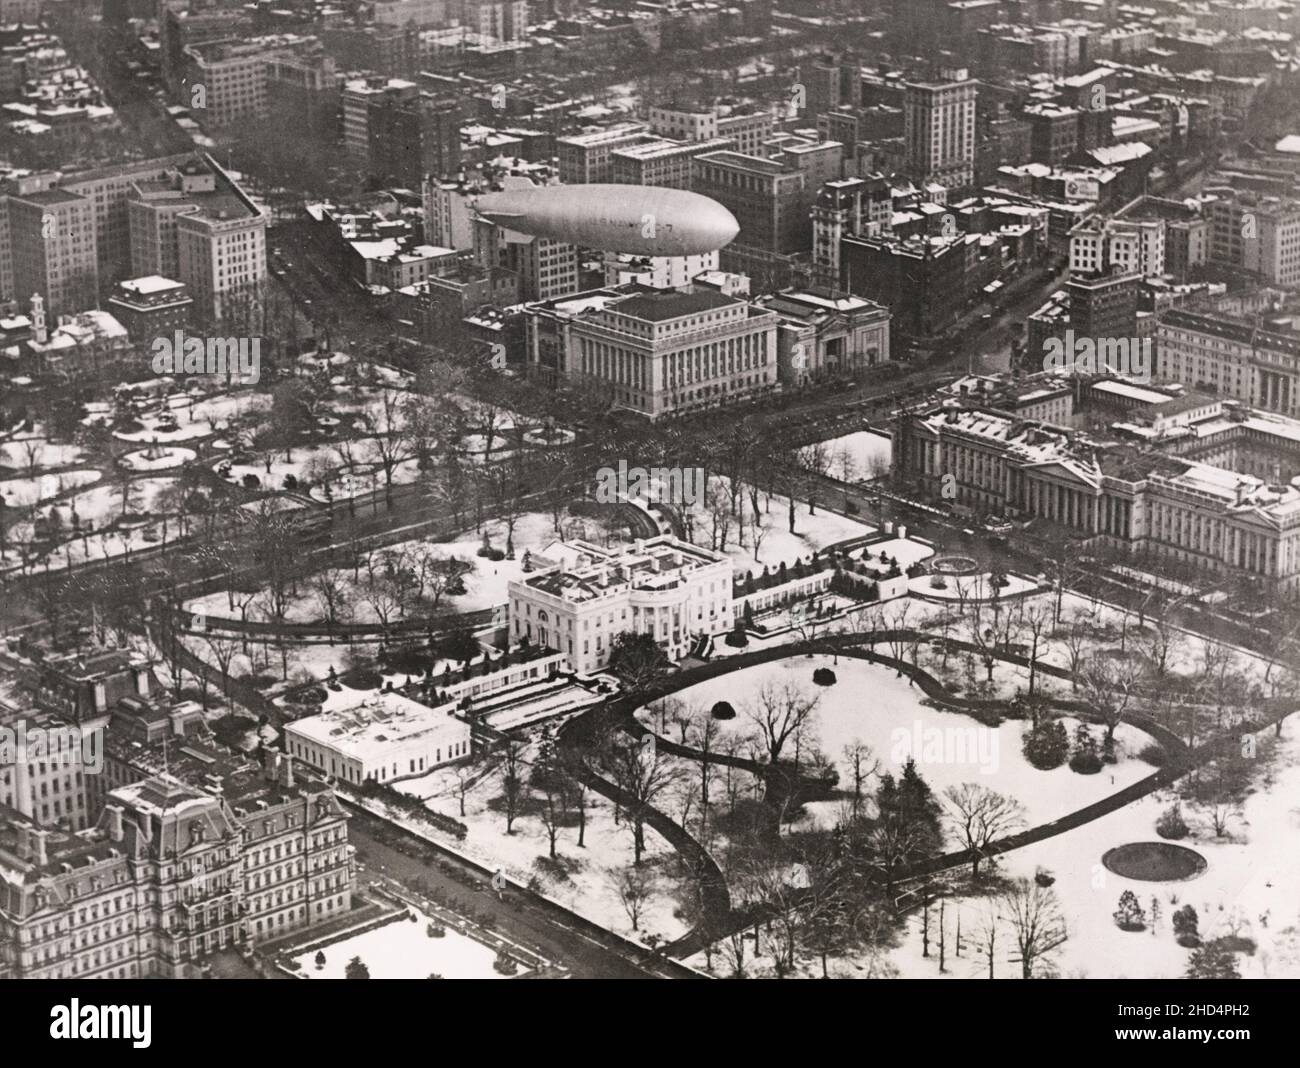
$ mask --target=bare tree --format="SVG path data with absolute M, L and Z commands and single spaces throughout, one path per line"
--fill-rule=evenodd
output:
M 472 765 L 463 763 L 455 766 L 454 771 L 456 779 L 456 791 L 459 803 L 459 815 L 464 818 L 466 814 L 466 797 L 475 779 L 476 771 Z
M 667 756 L 660 752 L 651 734 L 640 739 L 623 738 L 612 740 L 608 755 L 610 770 L 616 784 L 624 793 L 624 801 L 634 842 L 634 864 L 639 865 L 645 848 L 644 825 L 656 799 L 680 777 Z
M 1024 810 L 1022 805 L 1014 799 L 972 782 L 947 788 L 944 795 L 949 807 L 948 821 L 962 838 L 972 856 L 972 878 L 978 878 L 980 862 L 992 842 L 1024 826 Z
M 995 962 L 999 939 L 998 931 L 999 919 L 996 902 L 989 902 L 981 918 L 981 923 L 977 929 L 975 939 L 979 952 L 985 959 L 988 971 L 987 978 L 995 979 Z
M 776 767 L 788 743 L 797 737 L 817 708 L 819 698 L 815 695 L 810 696 L 794 683 L 787 682 L 783 684 L 768 683 L 761 686 L 754 703 L 745 705 L 745 714 L 757 730 L 757 739 L 769 766 Z
M 1053 951 L 1068 939 L 1067 929 L 1055 892 L 1031 879 L 1019 878 L 1001 895 L 1001 912 L 1010 926 L 1019 955 L 1017 959 L 1021 965 L 1022 979 L 1033 978 L 1035 966 L 1050 966 Z
M 609 884 L 616 894 L 628 917 L 634 931 L 638 931 L 641 917 L 652 892 L 652 878 L 646 870 L 635 865 L 611 873 L 608 878 Z
M 1076 611 L 1072 615 L 1063 631 L 1058 629 L 1057 635 L 1064 645 L 1069 665 L 1071 688 L 1077 692 L 1085 658 L 1091 643 L 1091 627 L 1087 617 L 1082 611 Z
M 523 775 L 523 742 L 508 738 L 503 749 L 503 772 L 501 797 L 506 818 L 506 835 L 513 835 L 513 824 L 520 812 L 526 793 L 526 787 Z
M 1167 612 L 1153 617 L 1153 631 L 1148 643 L 1148 655 L 1156 678 L 1162 678 L 1166 675 L 1171 657 L 1176 658 L 1182 641 Z
M 585 848 L 585 833 L 587 817 L 589 787 L 586 780 L 588 754 L 580 748 L 561 747 L 559 754 L 567 792 L 566 796 L 576 809 L 578 817 L 578 836 L 576 844 L 581 848 Z
M 326 568 L 315 573 L 311 578 L 310 583 L 330 632 L 330 638 L 332 643 L 334 629 L 345 616 L 349 607 L 349 587 L 334 569 Z
M 693 719 L 695 726 L 694 742 L 698 755 L 697 761 L 700 771 L 700 801 L 705 819 L 707 819 L 707 810 L 710 803 L 709 788 L 716 772 L 715 752 L 717 740 L 721 729 L 719 721 L 714 718 L 710 708 L 698 706 L 693 710 Z
M 1106 727 L 1105 738 L 1108 745 L 1112 743 L 1115 730 L 1123 721 L 1136 690 L 1136 678 L 1131 665 L 1111 660 L 1102 660 L 1086 672 L 1083 679 L 1085 698 L 1101 718 Z
M 381 408 L 380 413 L 364 412 L 361 418 L 370 436 L 371 445 L 384 476 L 386 498 L 391 501 L 394 475 L 399 464 L 408 456 L 410 445 L 407 435 L 404 414 L 406 410 L 402 403 L 403 393 L 392 389 L 384 389 L 380 394 Z
M 880 773 L 882 766 L 871 747 L 856 738 L 842 748 L 843 761 L 849 766 L 853 785 L 852 815 L 861 816 L 861 809 L 864 796 L 864 786 L 869 778 Z
M 1056 590 L 1053 617 L 1053 624 L 1060 624 L 1064 592 L 1075 580 L 1080 572 L 1079 545 L 1074 539 L 1058 536 L 1052 539 L 1048 547 L 1047 570 Z
M 797 457 L 799 467 L 805 474 L 804 481 L 807 487 L 809 508 L 810 515 L 815 515 L 817 487 L 828 472 L 831 462 L 830 448 L 824 443 L 814 443 L 798 450 Z
M 1041 606 L 1035 605 L 1025 610 L 1020 625 L 1030 638 L 1029 647 L 1029 669 L 1028 692 L 1030 697 L 1034 696 L 1038 662 L 1039 650 L 1049 626 L 1051 613 Z
M 231 665 L 234 657 L 239 650 L 240 644 L 236 638 L 224 637 L 209 633 L 205 638 L 206 643 L 211 651 L 221 673 L 223 685 L 223 692 L 227 700 L 230 701 Z
M 539 786 L 542 793 L 542 800 L 539 812 L 539 817 L 547 834 L 550 859 L 555 860 L 557 855 L 556 851 L 557 837 L 563 821 L 562 786 L 553 762 L 543 761 L 534 766 L 532 780 L 534 786 Z

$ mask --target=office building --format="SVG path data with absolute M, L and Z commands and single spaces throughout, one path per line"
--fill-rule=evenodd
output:
M 654 419 L 678 411 L 719 406 L 773 388 L 777 382 L 776 316 L 741 299 L 699 286 L 689 291 L 653 290 L 632 287 L 579 294 L 528 308 L 526 325 L 529 362 L 543 372 L 607 392 L 611 402 Z
M 952 190 L 972 185 L 974 179 L 976 82 L 966 77 L 965 70 L 951 72 L 949 81 L 907 83 L 905 99 L 905 139 L 911 176 L 918 182 L 937 182 Z

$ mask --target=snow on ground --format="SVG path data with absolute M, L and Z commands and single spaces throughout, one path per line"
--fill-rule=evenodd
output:
M 314 465 L 322 465 L 332 469 L 343 463 L 338 449 L 333 444 L 299 445 L 288 451 L 288 458 L 283 450 L 274 452 L 268 459 L 262 456 L 248 462 L 232 463 L 226 458 L 213 464 L 215 470 L 229 464 L 229 470 L 224 477 L 231 482 L 242 483 L 246 476 L 252 475 L 260 486 L 275 489 L 283 488 L 286 476 L 291 476 L 300 483 L 308 480 L 307 470 Z
M 83 523 L 89 519 L 98 527 L 123 515 L 123 494 L 121 485 L 100 484 L 60 502 L 57 506 L 61 512 L 70 513 L 74 506 Z M 127 513 L 153 513 L 158 510 L 159 496 L 177 483 L 173 477 L 148 477 L 141 479 L 133 479 L 129 484 Z
M 61 444 L 33 437 L 25 437 L 21 439 L 0 444 L 0 466 L 11 468 L 17 471 L 60 467 L 85 462 L 87 457 L 77 445 Z
M 910 756 L 935 793 L 970 781 L 1016 798 L 1025 806 L 1028 826 L 1048 822 L 1109 795 L 1146 776 L 1155 770 L 1134 755 L 1153 741 L 1148 734 L 1126 724 L 1116 731 L 1118 763 L 1093 776 L 1078 775 L 1066 767 L 1041 772 L 1027 762 L 1021 752 L 1022 723 L 1013 720 L 992 729 L 963 714 L 926 706 L 923 692 L 885 666 L 847 657 L 798 657 L 756 665 L 678 691 L 673 698 L 708 709 L 718 700 L 731 701 L 738 714 L 733 720 L 719 721 L 722 736 L 745 736 L 756 727 L 744 710 L 764 686 L 794 685 L 805 694 L 819 698 L 814 721 L 821 750 L 837 765 L 840 790 L 852 786 L 851 771 L 843 756 L 844 747 L 857 740 L 869 745 L 885 770 L 898 774 Z M 838 800 L 809 805 L 810 814 L 821 824 L 832 826 L 839 812 Z M 833 669 L 838 683 L 828 687 L 814 685 L 811 674 L 818 666 Z M 640 721 L 658 729 L 658 718 L 651 707 L 638 711 Z M 1067 718 L 1062 721 L 1071 733 L 1076 722 Z
M 942 578 L 944 585 L 939 589 L 934 585 L 935 575 L 923 575 L 909 580 L 908 587 L 911 592 L 920 596 L 941 600 L 959 601 L 982 600 L 990 599 L 992 590 L 989 584 L 991 573 L 957 576 L 950 575 L 936 576 Z M 1007 584 L 999 589 L 999 596 L 1004 598 L 1033 591 L 1040 585 L 1035 580 L 1008 573 L 1005 577 Z
M 536 553 L 556 538 L 552 517 L 548 514 L 528 513 L 516 519 L 512 541 L 516 559 L 493 561 L 475 555 L 482 544 L 482 536 L 471 531 L 454 541 L 435 543 L 435 548 L 445 556 L 454 556 L 473 565 L 474 571 L 464 577 L 467 593 L 454 599 L 457 608 L 463 612 L 487 608 L 506 603 L 508 582 L 523 579 L 522 560 L 524 550 L 529 549 Z M 506 545 L 506 523 L 500 520 L 486 521 L 483 527 L 493 547 L 504 552 Z
M 247 656 L 241 649 L 235 652 L 230 665 L 231 678 L 241 678 L 251 674 L 269 675 L 278 681 L 265 691 L 268 697 L 302 681 L 322 681 L 328 678 L 331 666 L 338 675 L 351 668 L 353 659 L 373 662 L 378 652 L 378 642 L 300 644 L 287 646 L 287 673 L 279 650 L 275 645 L 249 641 Z M 219 661 L 212 646 L 227 643 L 239 644 L 238 638 L 214 633 L 210 639 L 192 635 L 185 639 L 186 646 L 201 659 L 219 669 Z M 342 694 L 352 695 L 348 703 L 355 704 L 363 692 L 344 688 L 340 692 L 328 691 L 329 698 L 335 698 Z M 403 677 L 394 682 L 405 682 Z
M 66 491 L 94 483 L 101 478 L 101 472 L 93 469 L 80 469 L 55 474 L 0 480 L 0 496 L 9 507 L 26 508 L 52 498 Z
M 830 545 L 875 533 L 875 528 L 851 518 L 826 510 L 824 500 L 819 500 L 815 514 L 811 514 L 806 500 L 797 501 L 795 507 L 795 533 L 789 531 L 788 498 L 777 494 L 759 494 L 759 527 L 761 534 L 759 549 L 755 553 L 749 493 L 747 485 L 738 498 L 738 507 L 744 510 L 743 528 L 736 518 L 732 519 L 723 551 L 731 560 L 738 578 L 750 571 L 761 573 L 764 566 L 775 569 L 784 561 L 788 566 Z M 694 543 L 706 547 L 711 545 L 713 522 L 704 503 L 693 507 Z M 720 492 L 726 493 L 727 480 L 719 475 L 710 479 L 710 484 Z
M 496 979 L 505 978 L 492 967 L 497 954 L 494 949 L 445 924 L 443 937 L 431 937 L 427 932 L 434 918 L 413 907 L 414 922 L 402 914 L 384 925 L 325 946 L 319 950 L 311 949 L 292 958 L 301 966 L 295 974 L 305 978 L 344 979 L 347 964 L 357 956 L 366 966 L 372 979 L 427 979 L 433 972 L 445 979 Z M 323 955 L 326 963 L 318 969 L 315 960 L 318 951 Z
M 50 570 L 57 570 L 89 560 L 103 559 L 137 551 L 158 543 L 162 532 L 152 523 L 146 523 L 129 530 L 102 530 L 123 516 L 121 486 L 98 485 L 47 507 L 47 511 L 57 513 L 67 534 L 72 534 L 71 518 L 74 504 L 84 532 L 59 543 L 48 555 Z M 128 515 L 146 512 L 157 515 L 160 510 L 160 495 L 176 483 L 172 477 L 148 477 L 130 481 Z M 32 525 L 25 521 L 14 524 L 8 533 L 14 542 L 30 541 L 33 535 Z M 20 554 L 9 552 L 0 557 L 0 568 L 10 570 L 21 566 Z M 179 533 L 172 525 L 167 534 L 171 537 Z M 39 566 L 44 570 L 46 558 L 42 557 Z
M 154 471 L 180 467 L 196 458 L 197 454 L 193 449 L 178 447 L 162 447 L 164 448 L 139 450 L 127 453 L 120 457 L 118 462 L 123 466 L 134 471 Z M 150 452 L 156 453 L 151 457 Z
M 935 555 L 936 551 L 933 545 L 909 538 L 894 538 L 873 543 L 853 554 L 867 561 L 879 563 L 882 552 L 886 557 L 896 559 L 900 569 L 905 571 L 915 563 L 927 560 Z
M 338 501 L 376 491 L 382 491 L 390 480 L 378 464 L 378 453 L 373 439 L 353 442 L 353 456 L 375 458 L 367 460 L 360 459 L 352 464 L 341 464 L 328 472 L 323 481 L 318 481 L 310 488 L 310 497 L 323 502 Z M 395 463 L 391 475 L 391 484 L 395 486 L 411 484 L 419 480 L 421 474 L 418 458 L 412 457 Z M 346 482 L 350 474 L 352 482 Z
M 1212 830 L 1196 826 L 1197 836 L 1180 841 L 1203 855 L 1209 864 L 1201 875 L 1182 882 L 1148 882 L 1124 878 L 1102 867 L 1101 856 L 1110 849 L 1125 843 L 1158 840 L 1153 828 L 1156 818 L 1171 803 L 1172 795 L 1163 791 L 1066 833 L 1005 855 L 999 862 L 1003 874 L 1030 877 L 1040 865 L 1051 873 L 1070 937 L 1057 954 L 1060 975 L 1093 978 L 1180 978 L 1187 967 L 1188 952 L 1174 941 L 1170 920 L 1173 912 L 1189 903 L 1196 911 L 1203 940 L 1234 932 L 1258 942 L 1256 953 L 1237 955 L 1238 966 L 1244 978 L 1294 978 L 1300 975 L 1300 851 L 1294 847 L 1300 832 L 1300 732 L 1293 721 L 1284 730 L 1271 784 L 1248 797 L 1233 841 L 1215 841 Z M 914 931 L 892 957 L 905 977 L 938 977 L 937 961 L 920 957 L 919 936 Z M 1121 892 L 1132 889 L 1148 916 L 1148 930 L 1128 933 L 1116 927 L 1113 915 Z M 1015 952 L 1007 942 L 995 956 L 996 975 L 1007 978 L 1016 966 L 1005 961 Z M 964 930 L 972 930 L 984 905 L 971 900 L 961 906 Z M 1150 923 L 1152 897 L 1158 900 L 1160 915 L 1153 929 Z M 969 964 L 949 973 L 955 977 L 970 977 Z
M 178 393 L 168 397 L 163 403 L 165 407 L 158 407 L 137 417 L 143 428 L 136 431 L 114 430 L 114 437 L 123 441 L 146 443 L 156 441 L 164 444 L 206 437 L 237 418 L 243 418 L 270 411 L 271 395 L 250 390 L 219 393 L 200 399 L 189 393 Z M 159 427 L 166 417 L 173 419 L 177 425 L 175 429 L 165 430 Z
M 633 862 L 632 832 L 628 823 L 614 824 L 612 802 L 589 793 L 584 848 L 577 847 L 577 814 L 558 832 L 557 851 L 568 874 L 562 877 L 536 861 L 549 855 L 548 839 L 542 822 L 531 809 L 514 821 L 514 834 L 506 835 L 504 814 L 488 805 L 502 794 L 502 770 L 499 765 L 468 789 L 465 816 L 460 815 L 455 769 L 439 768 L 426 776 L 395 783 L 396 788 L 426 801 L 428 807 L 468 825 L 469 833 L 463 843 L 448 839 L 448 844 L 524 883 L 536 875 L 542 892 L 581 915 L 624 936 L 639 940 L 650 932 L 664 939 L 675 939 L 687 931 L 687 925 L 673 914 L 677 906 L 673 879 L 665 870 L 675 851 L 647 825 L 643 864 L 655 887 L 635 932 L 611 882 L 613 874 L 627 869 Z M 527 747 L 523 758 L 530 767 L 538 752 L 535 742 Z M 440 838 L 438 830 L 422 826 L 422 832 Z
M 892 438 L 882 431 L 865 430 L 827 440 L 821 443 L 830 461 L 828 473 L 834 478 L 847 482 L 856 482 L 868 480 L 888 472 L 892 454 Z
M 465 595 L 445 596 L 440 604 L 462 613 L 494 607 L 507 602 L 507 583 L 523 578 L 522 558 L 525 548 L 539 549 L 556 537 L 550 515 L 531 513 L 517 518 L 514 531 L 515 559 L 491 560 L 475 555 L 482 544 L 482 536 L 472 531 L 451 542 L 430 542 L 422 540 L 388 547 L 384 552 L 398 552 L 409 546 L 429 547 L 444 558 L 455 557 L 471 565 L 473 570 L 464 576 Z M 366 569 L 355 572 L 352 568 L 333 569 L 331 573 L 343 590 L 351 622 L 378 622 L 378 616 L 368 598 Z M 290 622 L 317 622 L 326 619 L 326 609 L 308 582 L 298 586 L 299 596 L 289 604 L 284 618 Z M 228 595 L 221 590 L 187 602 L 188 610 L 201 610 L 218 617 L 238 617 L 238 611 L 231 611 Z M 504 550 L 507 526 L 503 520 L 485 521 L 484 528 L 493 547 Z M 247 617 L 250 621 L 269 619 L 264 602 L 259 599 L 250 606 Z

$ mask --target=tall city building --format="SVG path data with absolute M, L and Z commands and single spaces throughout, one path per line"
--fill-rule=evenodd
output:
M 161 0 L 159 7 L 160 64 L 164 84 L 176 99 L 182 99 L 189 63 L 186 53 L 186 48 L 220 40 L 236 40 L 249 37 L 253 22 L 252 14 L 244 8 L 197 8 L 191 11 L 183 0 Z
M 842 284 L 841 240 L 846 236 L 877 236 L 888 229 L 893 209 L 892 194 L 888 181 L 881 175 L 832 180 L 823 185 L 811 210 L 813 233 L 813 279 L 820 285 L 837 286 Z
M 615 150 L 655 139 L 647 131 L 647 124 L 639 122 L 620 122 L 607 127 L 556 139 L 560 181 L 566 184 L 582 184 L 612 181 L 613 167 L 611 153 Z
M 365 169 L 375 179 L 416 189 L 427 176 L 442 178 L 455 174 L 461 163 L 460 127 L 465 118 L 460 102 L 450 95 L 421 90 L 416 83 L 399 79 L 372 78 L 348 80 L 341 93 L 344 151 L 350 162 Z
M 1286 286 L 1300 285 L 1300 200 L 1259 194 L 1223 187 L 1208 189 L 1218 197 L 1206 205 L 1205 210 L 1210 229 L 1210 257 L 1212 261 L 1251 272 L 1264 281 Z
M 905 141 L 912 178 L 922 182 L 936 181 L 951 189 L 969 186 L 974 182 L 976 81 L 967 77 L 964 69 L 951 72 L 946 80 L 907 84 L 904 103 Z
M 731 141 L 734 150 L 749 155 L 761 155 L 763 143 L 773 135 L 773 118 L 770 112 L 740 108 L 726 109 L 718 106 L 697 108 L 666 106 L 651 106 L 647 112 L 651 131 L 659 136 L 679 141 L 710 142 L 725 138 Z
M 1069 303 L 1069 324 L 1076 337 L 1121 339 L 1135 337 L 1137 332 L 1137 299 L 1142 275 L 1113 267 L 1105 271 L 1094 274 L 1072 276 L 1066 287 Z
M 1105 270 L 1113 266 L 1126 273 L 1136 272 L 1143 278 L 1162 275 L 1165 271 L 1165 222 L 1158 218 L 1134 219 L 1100 219 L 1093 217 L 1074 228 L 1070 234 L 1070 271 L 1076 273 L 1091 273 Z
M 0 198 L 0 229 L 7 230 L 8 242 L 0 241 L 0 248 L 7 244 L 9 251 L 9 284 L 2 289 L 18 301 L 40 294 L 50 317 L 81 311 L 96 304 L 98 289 L 98 262 L 94 208 L 89 200 L 66 189 L 53 187 Z
M 616 183 L 657 186 L 670 188 L 687 189 L 691 187 L 692 159 L 704 153 L 736 148 L 729 138 L 715 138 L 710 140 L 682 141 L 655 139 L 617 149 L 611 152 L 612 166 L 610 180 Z
M 213 298 L 231 288 L 232 279 L 255 282 L 265 277 L 264 233 L 267 219 L 207 153 L 190 153 L 69 173 L 43 172 L 0 182 L 0 298 L 26 302 L 50 276 L 51 268 L 62 275 L 65 294 L 72 279 L 85 276 L 92 253 L 96 266 L 89 304 L 93 304 L 95 287 L 106 287 L 119 280 L 153 273 L 189 283 L 199 317 L 216 313 Z M 241 239 L 228 247 L 236 262 L 216 264 L 211 282 L 184 276 L 177 237 L 175 259 L 171 254 L 173 231 L 167 217 L 188 214 L 200 216 L 186 226 L 192 235 L 238 232 Z M 59 234 L 58 216 L 70 226 L 59 239 L 56 258 L 37 251 L 36 242 L 45 242 L 44 232 Z M 50 212 L 32 202 L 32 195 L 52 192 Z M 198 269 L 198 259 L 190 258 L 191 269 Z
M 798 142 L 786 147 L 775 159 L 766 159 L 727 150 L 706 153 L 694 158 L 691 189 L 720 202 L 732 212 L 740 225 L 737 244 L 776 253 L 804 252 L 811 248 L 812 230 L 808 212 L 823 184 L 839 177 L 843 146 L 836 142 Z
M 133 276 L 156 275 L 185 282 L 193 299 L 195 317 L 201 322 L 229 315 L 232 298 L 255 296 L 266 277 L 265 216 L 220 169 L 200 159 L 187 159 L 157 175 L 136 178 L 128 192 L 127 202 Z
M 368 167 L 370 163 L 370 117 L 372 104 L 382 97 L 389 97 L 395 100 L 409 99 L 419 91 L 415 83 L 404 79 L 373 76 L 346 80 L 340 94 L 343 151 L 349 162 L 358 167 Z
M 487 220 L 479 218 L 474 223 L 474 260 L 482 268 L 504 268 L 518 276 L 520 299 L 526 301 L 546 301 L 574 293 L 578 288 L 578 254 L 575 245 L 550 238 L 526 235 L 506 230 Z

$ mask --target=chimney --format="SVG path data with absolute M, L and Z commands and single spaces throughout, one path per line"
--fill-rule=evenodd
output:
M 110 839 L 115 842 L 121 842 L 124 838 L 123 812 L 120 806 L 111 805 L 106 807 Z
M 276 779 L 276 772 L 278 761 L 278 755 L 272 750 L 266 747 L 263 751 L 263 769 L 264 777 L 267 781 L 274 782 Z
M 286 753 L 282 758 L 280 762 L 280 784 L 287 789 L 292 789 L 294 785 L 293 757 Z
M 29 832 L 33 855 L 32 859 L 37 866 L 44 867 L 48 862 L 48 857 L 46 843 L 47 831 L 32 828 Z

